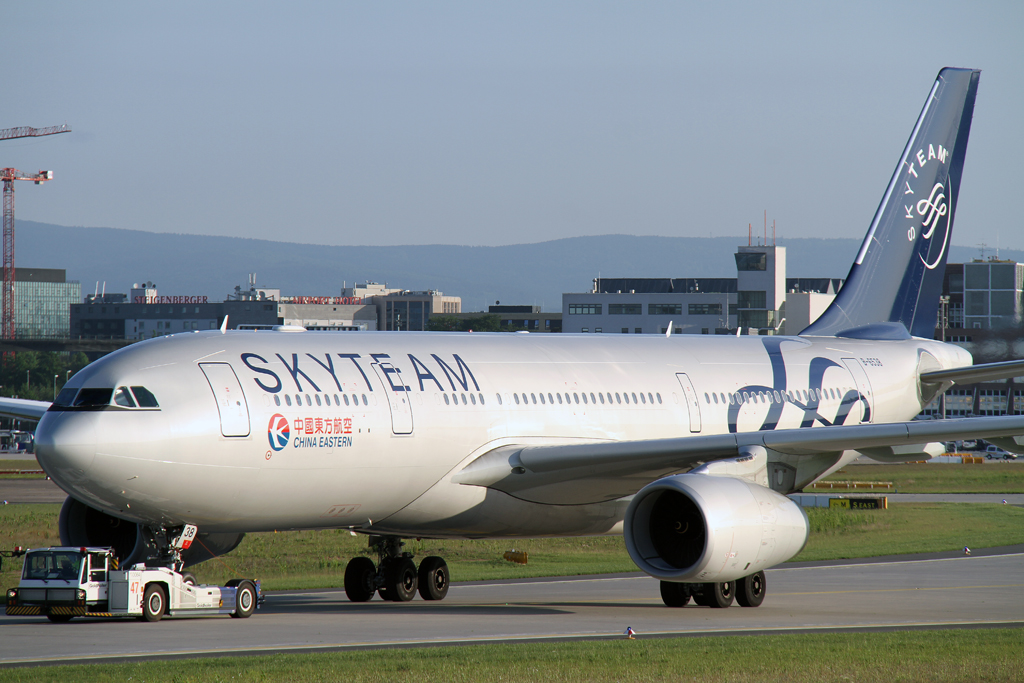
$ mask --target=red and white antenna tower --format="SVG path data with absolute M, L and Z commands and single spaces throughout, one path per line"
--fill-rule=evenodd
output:
M 3 182 L 3 274 L 2 305 L 0 305 L 0 338 L 13 339 L 15 335 L 14 322 L 14 282 L 15 278 L 14 245 L 14 180 L 27 180 L 39 185 L 53 177 L 52 171 L 40 171 L 35 174 L 27 174 L 13 168 L 1 168 L 0 178 Z M 70 126 L 64 125 L 38 129 L 25 126 L 7 129 L 0 129 L 0 140 L 28 137 L 36 137 L 71 132 Z

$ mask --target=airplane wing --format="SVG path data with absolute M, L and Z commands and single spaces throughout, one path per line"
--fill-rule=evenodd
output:
M 18 419 L 38 421 L 51 405 L 50 402 L 22 399 L 0 397 L 0 416 L 11 417 Z
M 952 369 L 927 372 L 920 375 L 921 382 L 931 384 L 940 384 L 946 382 L 961 384 L 968 384 L 1024 376 L 1024 360 L 1013 360 L 1002 362 L 975 365 Z
M 711 461 L 740 456 L 743 447 L 758 446 L 779 452 L 800 456 L 855 450 L 881 455 L 912 451 L 924 455 L 928 443 L 969 438 L 1011 437 L 1024 434 L 1024 416 L 999 416 L 982 418 L 818 427 L 650 440 L 538 446 L 503 446 L 482 455 L 453 476 L 452 481 L 459 484 L 483 486 L 529 501 L 552 504 L 584 504 L 610 500 L 632 494 L 654 479 Z

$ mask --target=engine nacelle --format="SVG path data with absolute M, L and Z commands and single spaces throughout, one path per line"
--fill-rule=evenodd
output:
M 62 546 L 76 546 L 113 547 L 121 565 L 125 567 L 157 558 L 157 547 L 148 537 L 141 525 L 115 517 L 91 507 L 69 496 L 65 501 L 60 512 L 58 527 Z M 244 533 L 199 533 L 190 548 L 181 554 L 185 566 L 191 566 L 229 552 L 239 545 L 244 537 Z
M 721 582 L 739 579 L 788 560 L 802 550 L 808 538 L 809 524 L 806 514 L 796 503 L 772 490 L 739 478 L 690 474 L 682 474 L 663 478 L 650 484 L 637 493 L 627 510 L 624 521 L 624 535 L 627 551 L 640 569 L 658 579 L 677 582 Z
M 58 527 L 62 546 L 74 546 L 111 547 L 122 564 L 134 554 L 136 549 L 144 546 L 138 524 L 117 518 L 89 506 L 69 496 L 65 501 L 60 512 Z M 143 561 L 144 557 L 135 561 Z

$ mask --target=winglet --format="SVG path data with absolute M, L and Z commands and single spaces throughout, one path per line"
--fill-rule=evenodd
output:
M 220 332 L 223 334 L 226 332 L 228 323 L 228 316 L 227 313 L 224 317 L 222 324 L 220 328 Z
M 669 324 L 665 334 L 666 338 L 670 338 L 672 331 L 673 321 L 669 320 Z

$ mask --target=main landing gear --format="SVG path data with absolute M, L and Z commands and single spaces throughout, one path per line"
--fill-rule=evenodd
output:
M 368 557 L 354 557 L 346 567 L 344 583 L 346 594 L 352 602 L 365 602 L 370 600 L 376 591 L 382 599 L 400 602 L 412 600 L 417 591 L 424 600 L 441 600 L 446 596 L 449 586 L 449 574 L 446 562 L 441 557 L 433 556 L 424 558 L 417 569 L 410 553 L 402 551 L 403 542 L 397 537 L 370 536 L 369 546 L 376 551 L 378 558 L 377 565 Z
M 668 607 L 684 607 L 692 597 L 696 605 L 718 608 L 730 607 L 734 600 L 744 607 L 757 607 L 763 602 L 766 592 L 766 579 L 763 570 L 754 574 L 735 581 L 716 583 L 677 583 L 664 581 L 660 581 L 660 590 L 663 601 Z

